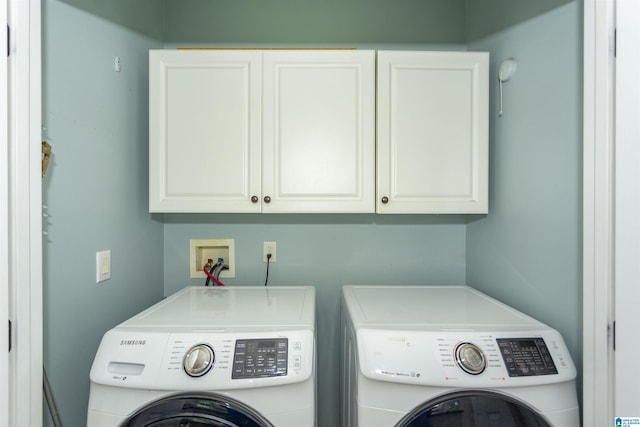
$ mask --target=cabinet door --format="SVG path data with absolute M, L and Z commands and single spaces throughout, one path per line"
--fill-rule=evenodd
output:
M 152 50 L 150 54 L 150 142 L 149 153 L 150 163 L 149 204 L 151 212 L 260 212 L 260 203 L 250 201 L 260 199 L 260 157 L 261 52 L 251 51 L 188 51 Z
M 270 203 L 263 203 L 263 212 L 375 212 L 375 52 L 350 50 L 330 51 L 270 51 L 264 53 L 263 148 L 263 196 L 270 198 Z
M 378 53 L 377 116 L 378 143 L 377 148 L 377 213 L 486 213 L 488 209 L 488 82 L 489 54 L 482 52 L 418 52 L 382 51 Z

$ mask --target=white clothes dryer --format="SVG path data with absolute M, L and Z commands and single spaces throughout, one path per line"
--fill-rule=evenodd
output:
M 315 288 L 306 286 L 268 287 L 239 287 L 188 287 L 172 295 L 112 329 L 104 335 L 92 365 L 87 426 L 92 427 L 182 426 L 267 427 L 312 427 L 316 424 L 315 321 Z
M 576 370 L 562 337 L 556 330 L 468 286 L 344 286 L 343 291 L 343 336 L 341 412 L 342 427 L 475 427 L 484 426 L 507 427 L 579 427 L 580 423 L 575 381 Z

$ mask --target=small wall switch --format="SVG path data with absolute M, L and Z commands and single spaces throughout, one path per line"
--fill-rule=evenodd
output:
M 110 260 L 111 250 L 104 250 L 96 253 L 96 284 L 111 278 L 110 270 L 111 266 Z
M 263 262 L 275 262 L 277 261 L 276 254 L 276 243 L 275 241 L 271 241 L 269 242 L 264 242 L 263 245 Z M 267 255 L 270 254 L 271 256 L 270 260 L 268 260 Z

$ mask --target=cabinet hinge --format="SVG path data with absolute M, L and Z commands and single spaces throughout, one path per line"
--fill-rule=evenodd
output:
M 612 332 L 612 346 L 614 352 L 616 348 L 616 321 L 613 321 Z
M 11 352 L 12 348 L 12 323 L 10 319 L 8 322 L 8 352 Z
M 10 55 L 10 28 L 8 24 L 7 26 L 7 57 L 11 56 Z

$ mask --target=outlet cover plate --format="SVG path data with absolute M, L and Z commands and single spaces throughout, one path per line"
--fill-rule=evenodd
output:
M 111 278 L 111 250 L 104 250 L 96 253 L 96 283 L 102 282 Z

